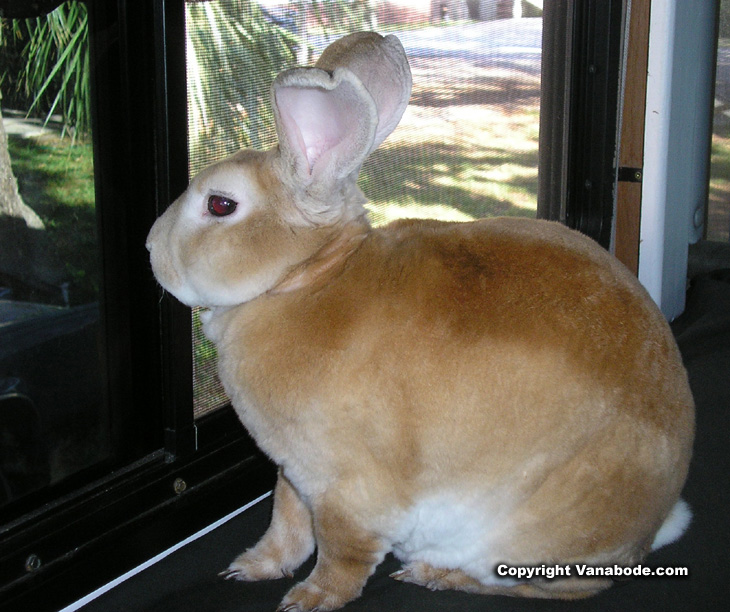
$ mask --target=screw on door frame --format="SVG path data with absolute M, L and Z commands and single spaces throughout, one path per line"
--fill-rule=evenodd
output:
M 27 558 L 25 562 L 25 568 L 26 572 L 30 573 L 39 570 L 42 564 L 41 560 L 39 556 L 35 554 L 30 554 Z
M 173 489 L 176 494 L 179 495 L 184 492 L 187 488 L 187 484 L 185 480 L 179 477 L 175 479 L 173 485 Z

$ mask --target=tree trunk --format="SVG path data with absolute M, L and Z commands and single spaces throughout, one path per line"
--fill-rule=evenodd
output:
M 23 219 L 29 229 L 44 230 L 44 224 L 38 215 L 28 206 L 24 203 L 18 191 L 16 178 L 13 174 L 8 149 L 7 138 L 0 111 L 0 218 L 4 216 Z

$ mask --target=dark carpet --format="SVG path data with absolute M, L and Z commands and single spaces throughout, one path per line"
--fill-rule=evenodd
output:
M 396 582 L 388 576 L 399 568 L 398 562 L 389 556 L 368 583 L 361 598 L 343 608 L 347 612 L 412 612 L 488 610 L 492 612 L 611 611 L 709 611 L 726 609 L 730 598 L 730 399 L 730 269 L 697 277 L 689 291 L 686 312 L 672 324 L 689 373 L 697 407 L 697 432 L 694 455 L 684 496 L 693 509 L 694 520 L 683 538 L 649 556 L 644 565 L 688 567 L 690 576 L 679 578 L 640 578 L 620 582 L 592 599 L 570 602 L 480 596 L 454 592 L 431 592 L 421 587 Z M 272 505 L 269 498 L 81 608 L 85 612 L 273 612 L 288 589 L 308 574 L 314 564 L 311 560 L 293 578 L 261 583 L 226 581 L 216 575 L 238 554 L 254 543 L 266 529 Z

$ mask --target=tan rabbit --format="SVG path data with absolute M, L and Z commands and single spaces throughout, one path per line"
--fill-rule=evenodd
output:
M 311 575 L 285 595 L 280 611 L 335 610 L 357 596 L 384 555 L 392 551 L 405 565 L 393 577 L 429 587 L 533 597 L 574 598 L 589 596 L 611 585 L 610 578 L 520 579 L 498 574 L 497 565 L 583 564 L 628 566 L 639 562 L 653 549 L 681 536 L 691 513 L 679 497 L 688 470 L 694 431 L 693 402 L 681 358 L 667 323 L 634 276 L 593 241 L 556 223 L 514 218 L 497 218 L 461 224 L 408 219 L 374 230 L 367 222 L 356 181 L 362 162 L 397 124 L 410 98 L 410 73 L 403 48 L 395 37 L 359 32 L 331 45 L 314 68 L 284 70 L 271 88 L 280 145 L 266 152 L 245 150 L 202 171 L 152 228 L 148 241 L 153 270 L 162 287 L 189 306 L 204 306 L 204 332 L 218 347 L 220 377 L 243 424 L 279 469 L 271 525 L 259 543 L 234 561 L 224 575 L 240 580 L 272 579 L 291 574 L 317 549 L 317 563 Z

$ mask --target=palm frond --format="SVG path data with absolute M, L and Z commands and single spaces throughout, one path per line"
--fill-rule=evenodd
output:
M 22 41 L 23 67 L 14 78 L 17 87 L 28 101 L 27 112 L 41 114 L 48 122 L 53 114 L 61 114 L 65 129 L 76 135 L 89 134 L 91 120 L 90 111 L 88 17 L 86 6 L 81 2 L 72 1 L 64 4 L 44 17 L 22 20 L 4 21 L 1 31 L 0 46 L 7 46 L 9 36 Z M 7 78 L 7 67 L 3 74 Z

